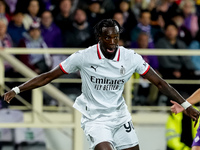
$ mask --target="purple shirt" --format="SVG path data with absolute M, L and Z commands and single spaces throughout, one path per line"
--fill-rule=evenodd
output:
M 62 41 L 61 32 L 59 28 L 53 23 L 49 28 L 47 28 L 42 25 L 41 26 L 41 30 L 42 36 L 44 40 L 49 48 L 53 48 L 57 47 L 58 48 L 63 46 Z

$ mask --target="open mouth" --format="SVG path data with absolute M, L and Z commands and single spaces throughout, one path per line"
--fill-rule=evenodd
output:
M 115 49 L 107 49 L 107 52 L 111 53 L 115 52 Z

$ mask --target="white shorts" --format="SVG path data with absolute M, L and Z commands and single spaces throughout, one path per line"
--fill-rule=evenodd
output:
M 106 122 L 104 118 L 103 120 L 105 121 L 99 121 L 102 120 L 98 118 L 97 120 L 90 120 L 83 116 L 82 120 L 84 120 L 82 124 L 82 127 L 87 138 L 90 144 L 90 148 L 93 149 L 94 149 L 96 145 L 102 142 L 110 142 L 113 146 L 115 149 L 120 150 L 136 146 L 137 144 L 138 146 L 138 139 L 133 126 L 132 121 L 130 121 L 130 117 L 129 116 L 127 121 L 127 117 L 119 118 L 115 118 L 114 120 L 111 116 L 111 119 L 107 121 Z

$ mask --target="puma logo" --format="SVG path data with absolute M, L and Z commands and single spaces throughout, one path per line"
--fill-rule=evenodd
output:
M 97 66 L 95 67 L 93 66 L 90 67 L 93 68 L 95 71 L 96 73 L 96 69 L 99 67 Z

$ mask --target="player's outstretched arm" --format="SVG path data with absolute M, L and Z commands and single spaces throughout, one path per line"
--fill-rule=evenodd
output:
M 50 71 L 37 76 L 34 78 L 33 78 L 17 87 L 17 91 L 19 87 L 19 92 L 21 92 L 34 89 L 45 85 L 49 83 L 53 80 L 64 74 L 62 70 L 61 70 L 59 66 Z M 10 103 L 10 102 L 15 96 L 16 95 L 16 91 L 14 91 L 13 89 L 7 92 L 3 95 L 5 101 L 9 103 Z
M 195 91 L 187 100 L 190 104 L 195 104 L 199 102 L 200 102 L 200 89 L 199 89 Z M 180 112 L 184 111 L 184 108 L 179 104 L 172 100 L 171 99 L 171 104 L 172 102 L 173 106 L 171 106 L 171 111 L 176 114 Z
M 184 104 L 182 103 L 186 102 L 184 98 L 171 86 L 165 81 L 151 68 L 149 70 L 143 77 L 147 79 L 152 83 L 157 86 L 160 91 L 167 96 L 171 98 L 180 104 Z M 198 111 L 191 106 L 190 106 L 186 108 L 186 111 L 189 116 L 194 120 L 197 121 L 199 117 L 200 114 L 199 111 Z

